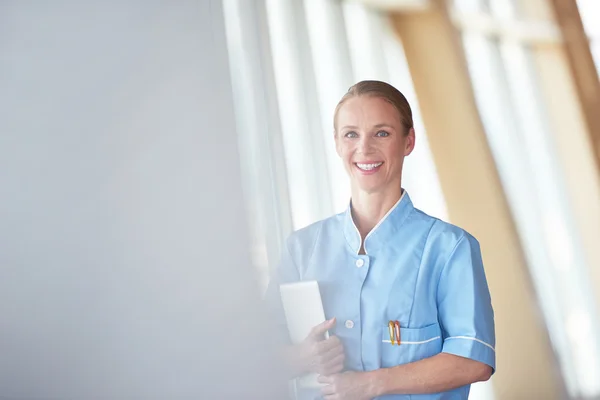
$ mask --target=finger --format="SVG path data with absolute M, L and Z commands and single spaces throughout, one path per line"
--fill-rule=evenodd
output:
M 344 364 L 340 363 L 338 364 L 337 364 L 324 368 L 321 369 L 323 374 L 333 375 L 334 374 L 342 373 L 344 370 Z
M 343 370 L 345 357 L 343 353 L 329 362 L 322 366 L 322 374 L 326 375 L 330 375 L 338 373 L 342 371 Z
M 331 395 L 335 394 L 335 388 L 331 385 L 328 385 L 321 387 L 321 394 L 324 395 Z
M 329 352 L 329 353 L 318 355 L 315 358 L 315 366 L 316 366 L 321 370 L 325 368 L 328 365 L 335 363 L 336 361 L 340 362 L 340 356 L 345 357 L 342 352 Z
M 331 384 L 333 382 L 332 378 L 326 375 L 319 375 L 317 379 L 319 383 L 327 384 Z
M 337 347 L 325 353 L 320 353 L 317 351 L 315 359 L 317 365 L 321 367 L 331 363 L 336 359 L 341 356 L 345 357 L 344 353 L 343 348 L 337 348 Z
M 332 364 L 325 367 L 318 368 L 318 370 L 320 370 L 323 375 L 333 375 L 338 374 L 344 371 L 344 364 L 342 363 L 335 363 L 337 364 Z
M 342 351 L 341 353 L 337 354 L 332 357 L 326 362 L 325 361 L 324 366 L 328 366 L 330 365 L 342 363 L 343 364 L 345 360 L 345 355 Z
M 337 336 L 330 336 L 329 338 L 321 341 L 316 344 L 318 354 L 323 355 L 333 350 L 337 349 L 336 354 L 343 351 L 343 346 L 340 340 Z
M 338 398 L 337 394 L 332 394 L 334 395 L 330 395 L 324 396 L 324 400 L 339 400 L 339 396 Z
M 335 317 L 333 318 L 325 321 L 313 327 L 310 332 L 308 336 L 311 338 L 316 339 L 322 339 L 326 331 L 327 331 L 335 326 Z

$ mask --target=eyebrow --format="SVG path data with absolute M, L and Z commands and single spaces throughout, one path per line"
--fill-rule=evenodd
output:
M 388 128 L 395 129 L 392 125 L 384 123 L 382 123 L 374 126 L 374 128 L 381 128 L 386 127 Z M 358 129 L 358 127 L 357 126 L 347 125 L 341 128 L 342 129 Z

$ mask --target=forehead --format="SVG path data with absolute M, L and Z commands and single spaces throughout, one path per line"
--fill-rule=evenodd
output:
M 390 103 L 381 97 L 367 96 L 359 96 L 348 99 L 339 110 L 337 123 L 340 128 L 346 125 L 361 126 L 382 124 L 395 125 L 401 125 L 400 115 L 397 109 Z

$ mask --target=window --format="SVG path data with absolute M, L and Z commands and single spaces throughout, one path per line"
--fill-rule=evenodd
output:
M 583 24 L 590 41 L 591 51 L 595 61 L 596 69 L 600 72 L 600 23 L 597 22 L 600 20 L 600 2 L 597 0 L 577 0 L 579 10 Z
M 597 316 L 587 274 L 588 267 L 582 257 L 581 244 L 565 191 L 564 176 L 558 161 L 558 151 L 552 135 L 532 59 L 531 47 L 536 40 L 554 40 L 552 30 L 536 22 L 518 22 L 518 11 L 509 0 L 495 0 L 488 3 L 479 2 L 475 11 L 481 13 L 494 27 L 484 30 L 460 17 L 464 46 L 478 106 L 488 139 L 521 239 L 539 301 L 569 394 L 575 398 L 587 398 L 600 395 L 600 354 L 596 339 L 599 335 Z M 457 13 L 473 12 L 474 2 L 456 1 Z M 518 29 L 527 23 L 537 28 L 527 33 Z
M 226 0 L 224 4 L 224 9 L 231 75 L 238 131 L 243 184 L 247 207 L 246 214 L 249 218 L 251 250 L 254 264 L 258 270 L 258 275 L 263 287 L 267 283 L 269 268 L 277 263 L 280 256 L 282 239 L 292 232 L 292 223 L 286 173 L 286 161 L 283 155 L 283 144 L 279 121 L 278 107 L 276 102 L 275 85 L 272 70 L 269 39 L 266 29 L 266 13 L 261 1 L 243 0 Z

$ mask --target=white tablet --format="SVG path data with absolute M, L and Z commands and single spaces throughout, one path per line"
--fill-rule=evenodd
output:
M 280 292 L 289 332 L 292 343 L 296 344 L 302 341 L 306 338 L 313 327 L 325 321 L 325 316 L 318 284 L 317 281 L 303 281 L 293 283 L 280 285 Z M 298 379 L 298 385 L 302 387 L 319 387 L 316 374 L 311 374 Z M 328 338 L 328 332 L 324 336 Z

